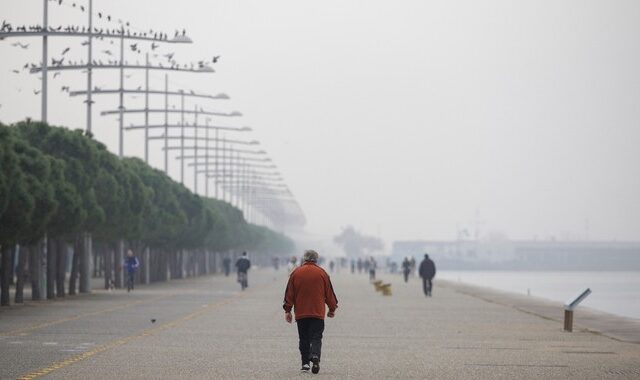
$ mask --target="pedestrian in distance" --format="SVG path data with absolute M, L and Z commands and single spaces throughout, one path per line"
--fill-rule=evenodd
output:
M 338 306 L 338 301 L 332 286 L 329 275 L 318 265 L 318 252 L 309 250 L 304 253 L 302 264 L 291 273 L 286 287 L 283 305 L 285 313 L 285 321 L 289 323 L 293 322 L 292 309 L 295 315 L 299 338 L 299 348 L 302 364 L 301 370 L 306 372 L 310 370 L 316 375 L 319 371 L 319 366 L 321 355 L 322 338 L 325 326 L 324 321 L 326 309 L 325 304 L 328 306 L 329 310 L 326 316 L 332 319 Z
M 241 289 L 244 290 L 248 287 L 248 271 L 251 266 L 251 262 L 247 256 L 247 252 L 243 252 L 241 257 L 238 258 L 235 265 L 237 270 L 237 280 L 241 285 Z
M 355 268 L 356 264 L 354 259 L 351 259 L 350 266 L 351 275 L 352 274 L 356 273 L 355 272 Z
M 424 258 L 420 265 L 419 270 L 419 274 L 423 281 L 423 289 L 425 296 L 432 297 L 432 281 L 436 274 L 436 270 L 434 262 L 430 259 L 428 254 L 425 253 Z
M 416 265 L 416 261 L 414 257 L 412 256 L 411 255 L 409 262 L 410 260 L 410 268 L 411 268 L 410 273 L 413 277 L 415 275 Z
M 405 283 L 409 282 L 408 281 L 409 275 L 411 272 L 411 263 L 408 257 L 407 255 L 402 262 L 402 267 L 404 278 Z
M 288 272 L 290 275 L 292 271 L 297 268 L 297 258 L 296 256 L 292 256 L 289 261 L 288 266 Z
M 366 262 L 368 262 L 369 280 L 371 281 L 375 281 L 376 277 L 377 262 L 376 261 L 373 257 L 369 257 L 371 258 Z
M 231 267 L 231 258 L 227 256 L 226 255 L 223 259 L 223 265 L 225 276 L 228 277 L 230 273 Z
M 134 289 L 134 283 L 135 275 L 136 271 L 139 266 L 139 261 L 137 257 L 136 257 L 131 249 L 129 249 L 125 258 L 123 266 L 125 268 L 127 275 L 127 291 L 129 292 Z
M 363 262 L 361 258 L 358 258 L 357 263 L 357 269 L 358 273 L 361 273 L 364 265 Z

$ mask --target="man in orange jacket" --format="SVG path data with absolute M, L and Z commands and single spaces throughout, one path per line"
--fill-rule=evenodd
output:
M 299 346 L 302 362 L 302 371 L 312 370 L 314 374 L 318 374 L 321 351 L 321 343 L 324 326 L 325 304 L 330 308 L 326 316 L 333 319 L 338 302 L 328 274 L 323 269 L 317 265 L 318 253 L 312 250 L 304 252 L 303 264 L 294 270 L 290 275 L 285 294 L 283 306 L 285 313 L 286 322 L 291 323 L 293 319 L 291 312 L 293 307 L 298 330 L 299 338 Z M 313 363 L 310 369 L 309 362 Z

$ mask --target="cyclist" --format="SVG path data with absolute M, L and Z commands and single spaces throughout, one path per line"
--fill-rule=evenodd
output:
M 238 278 L 238 282 L 240 282 L 242 290 L 248 287 L 248 276 L 247 272 L 251 266 L 251 263 L 247 256 L 247 252 L 243 252 L 241 257 L 237 259 L 235 266 L 236 266 L 237 270 Z
M 135 273 L 138 267 L 139 267 L 139 263 L 138 258 L 134 256 L 133 251 L 129 249 L 123 266 L 126 268 L 127 276 L 127 291 L 129 292 L 134 289 L 134 281 Z

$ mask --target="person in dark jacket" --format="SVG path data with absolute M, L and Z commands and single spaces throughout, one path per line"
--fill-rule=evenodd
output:
M 135 275 L 136 271 L 139 266 L 139 261 L 137 257 L 136 257 L 131 249 L 129 249 L 126 256 L 124 261 L 124 265 L 123 265 L 126 270 L 127 278 L 127 291 L 129 292 L 134 289 L 134 283 Z
M 405 257 L 402 263 L 402 267 L 404 278 L 405 283 L 408 282 L 409 275 L 411 272 L 411 263 L 408 256 L 406 257 Z
M 223 259 L 223 265 L 225 276 L 229 276 L 231 268 L 231 258 L 227 256 L 226 255 Z
M 236 266 L 237 270 L 238 278 L 238 282 L 241 283 L 241 289 L 243 290 L 248 287 L 248 273 L 247 273 L 251 266 L 251 262 L 247 256 L 247 252 L 243 252 L 241 257 L 237 259 L 235 266 Z
M 436 270 L 434 262 L 430 259 L 428 254 L 424 254 L 424 259 L 421 263 L 419 269 L 419 274 L 423 281 L 423 289 L 425 296 L 432 297 L 432 281 L 435 276 Z
M 312 250 L 307 250 L 303 258 L 303 264 L 295 269 L 290 275 L 285 292 L 283 306 L 285 313 L 285 321 L 291 323 L 293 319 L 292 312 L 293 308 L 298 329 L 299 341 L 299 346 L 302 362 L 301 370 L 306 372 L 310 369 L 316 375 L 319 371 L 319 365 L 321 353 L 322 335 L 324 330 L 325 304 L 329 307 L 329 312 L 325 315 L 330 318 L 334 317 L 338 302 L 328 274 L 318 264 L 318 253 Z M 313 363 L 311 368 L 309 362 Z

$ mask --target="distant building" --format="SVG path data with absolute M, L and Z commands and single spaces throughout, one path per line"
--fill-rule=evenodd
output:
M 426 252 L 436 261 L 439 268 L 444 269 L 494 269 L 517 270 L 640 270 L 640 242 L 594 241 L 548 241 L 528 240 L 514 241 L 508 240 L 492 241 L 453 240 L 455 241 L 397 241 L 392 244 L 391 260 L 399 261 L 406 256 L 413 256 L 418 260 Z

